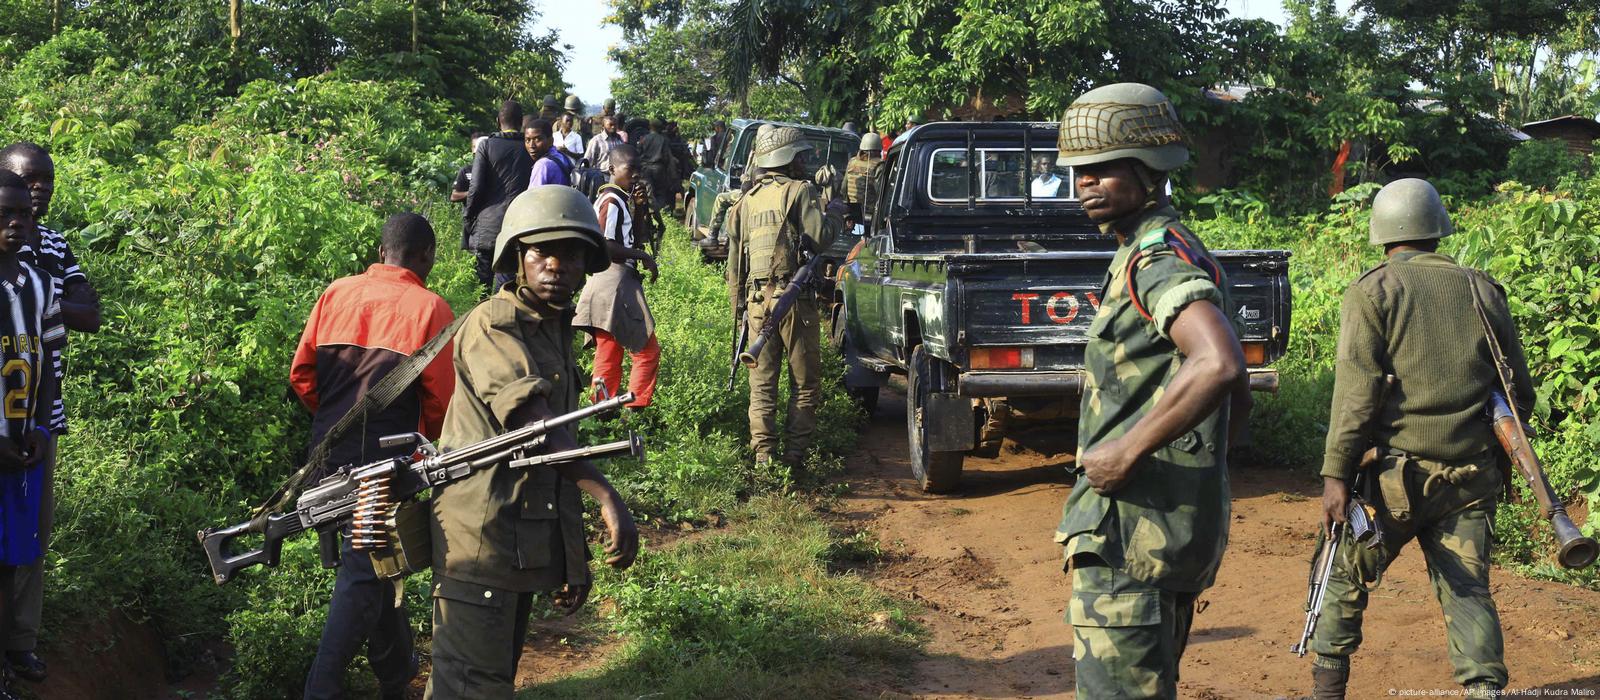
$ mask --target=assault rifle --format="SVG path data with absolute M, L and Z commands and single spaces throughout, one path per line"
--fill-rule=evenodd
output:
M 1600 552 L 1600 545 L 1594 539 L 1584 536 L 1565 511 L 1564 505 L 1555 495 L 1543 471 L 1541 463 L 1529 444 L 1524 426 L 1517 419 L 1503 393 L 1497 390 L 1492 392 L 1486 410 L 1496 437 L 1506 455 L 1528 482 L 1531 490 L 1542 511 L 1543 516 L 1550 521 L 1558 543 L 1557 561 L 1565 568 L 1578 569 L 1586 567 L 1593 563 Z
M 727 385 L 727 391 L 732 391 L 736 381 L 741 355 L 745 349 L 748 339 L 748 312 L 742 304 L 735 316 L 735 322 L 737 326 L 734 337 L 733 350 L 730 360 L 730 372 Z
M 1300 640 L 1290 648 L 1292 652 L 1303 658 L 1308 650 L 1308 645 L 1317 624 L 1340 543 L 1347 531 L 1356 543 L 1364 544 L 1367 549 L 1374 549 L 1382 544 L 1383 536 L 1376 517 L 1376 512 L 1364 496 L 1365 487 L 1374 476 L 1372 468 L 1382 456 L 1380 448 L 1375 445 L 1365 452 L 1360 459 L 1346 508 L 1346 523 L 1335 522 L 1325 535 L 1308 578 L 1308 593 L 1305 605 L 1306 618 Z M 1376 406 L 1376 411 L 1382 411 L 1397 380 L 1393 374 L 1384 376 Z
M 545 442 L 546 433 L 591 417 L 619 410 L 635 397 L 630 391 L 559 416 L 555 416 L 443 454 L 418 432 L 381 437 L 379 444 L 386 449 L 412 444 L 417 448 L 411 455 L 383 460 L 330 476 L 300 495 L 292 512 L 276 513 L 225 528 L 208 528 L 197 533 L 218 585 L 227 583 L 240 569 L 259 564 L 274 568 L 279 562 L 283 541 L 288 537 L 310 529 L 330 533 L 354 518 L 357 522 L 355 546 L 374 533 L 363 527 L 382 520 L 386 511 L 426 489 L 460 480 L 476 471 L 510 459 L 512 469 L 626 455 L 643 457 L 642 441 L 636 436 L 606 444 L 546 454 L 530 454 Z M 253 533 L 263 536 L 260 546 L 247 552 L 231 553 L 229 544 L 236 538 Z M 382 545 L 376 540 L 365 540 L 366 544 Z
M 755 337 L 739 355 L 739 360 L 747 367 L 754 368 L 765 345 L 791 310 L 800 295 L 809 291 L 808 286 L 815 274 L 816 269 L 823 258 L 819 255 L 813 255 L 793 276 L 774 304 L 771 311 L 763 322 Z

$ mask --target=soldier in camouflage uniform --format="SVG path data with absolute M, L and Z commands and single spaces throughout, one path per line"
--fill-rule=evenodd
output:
M 741 306 L 748 310 L 749 337 L 755 337 L 792 275 L 802 267 L 807 257 L 825 251 L 842 226 L 843 203 L 829 202 L 826 212 L 814 184 L 804 181 L 806 154 L 812 147 L 797 128 L 779 127 L 760 137 L 754 148 L 754 164 L 765 170 L 746 193 L 728 212 L 729 249 L 727 279 L 736 312 Z M 791 468 L 799 467 L 809 446 L 821 398 L 820 337 L 819 311 L 815 294 L 801 294 L 751 368 L 749 414 L 752 450 L 758 465 L 771 461 L 778 451 L 776 416 L 779 377 L 786 361 L 790 371 L 790 399 L 787 414 L 783 459 Z
M 580 491 L 596 499 L 611 539 L 606 562 L 620 569 L 630 566 L 638 549 L 637 530 L 620 496 L 592 464 L 585 462 L 531 469 L 510 469 L 509 459 L 435 490 L 432 509 L 433 613 L 432 671 L 427 688 L 428 699 L 510 698 L 534 594 L 555 592 L 554 605 L 575 612 L 587 597 L 591 581 Z M 469 313 L 454 338 L 455 389 L 446 414 L 439 447 L 449 451 L 577 408 L 582 381 L 573 351 L 572 298 L 587 275 L 610 267 L 594 209 L 582 194 L 568 186 L 548 185 L 529 188 L 511 203 L 496 241 L 494 269 L 516 277 Z M 549 432 L 546 444 L 553 451 L 577 447 L 567 430 Z
M 870 223 L 870 218 L 875 210 L 878 196 L 877 187 L 878 178 L 883 168 L 882 141 L 878 134 L 870 132 L 861 138 L 857 155 L 849 161 L 844 178 L 845 200 L 850 209 L 851 221 Z
M 718 194 L 713 203 L 713 207 L 708 223 L 708 235 L 698 243 L 705 248 L 712 248 L 725 245 L 727 241 L 721 234 L 726 220 L 726 214 L 762 176 L 763 170 L 755 164 L 754 148 L 742 173 L 740 187 Z M 773 124 L 765 123 L 758 127 L 755 141 L 759 143 L 762 137 L 777 127 Z
M 1063 545 L 1072 588 L 1066 619 L 1072 624 L 1077 694 L 1081 698 L 1173 698 L 1197 595 L 1212 584 L 1226 546 L 1230 507 L 1226 459 L 1231 427 L 1244 423 L 1250 404 L 1242 350 L 1229 320 L 1231 307 L 1220 268 L 1204 246 L 1179 220 L 1164 191 L 1168 174 L 1189 158 L 1184 135 L 1171 103 L 1156 88 L 1126 83 L 1100 87 L 1081 96 L 1066 110 L 1060 130 L 1058 164 L 1073 167 L 1084 211 L 1120 244 L 1107 273 L 1085 351 L 1077 468 L 1082 473 L 1066 502 L 1055 539 Z
M 1500 387 L 1482 321 L 1472 303 L 1475 294 L 1513 369 L 1515 397 L 1522 415 L 1529 414 L 1534 390 L 1503 289 L 1486 275 L 1436 252 L 1437 240 L 1453 231 L 1437 191 L 1424 180 L 1404 179 L 1387 185 L 1374 199 L 1368 240 L 1386 248 L 1387 261 L 1358 278 L 1343 295 L 1331 414 L 1324 461 L 1324 527 L 1345 520 L 1349 485 L 1368 446 L 1378 446 L 1381 457 L 1367 478 L 1384 536 L 1377 550 L 1342 541 L 1312 641 L 1314 697 L 1320 700 L 1344 698 L 1351 656 L 1361 643 L 1361 625 L 1370 587 L 1409 541 L 1418 540 L 1444 614 L 1454 679 L 1465 687 L 1465 697 L 1495 697 L 1507 682 L 1500 623 L 1489 589 L 1490 548 L 1496 498 L 1504 483 L 1500 455 L 1483 410 L 1491 391 Z M 1385 374 L 1397 379 L 1386 395 L 1380 388 Z

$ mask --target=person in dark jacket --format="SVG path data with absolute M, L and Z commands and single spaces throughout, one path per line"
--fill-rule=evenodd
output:
M 654 207 L 659 210 L 671 210 L 674 196 L 671 184 L 676 175 L 677 168 L 669 138 L 665 135 L 666 127 L 664 120 L 657 118 L 649 121 L 649 131 L 638 140 L 636 147 L 639 153 L 645 182 L 650 193 Z
M 497 116 L 501 132 L 487 136 L 474 153 L 470 188 L 466 200 L 462 248 L 473 252 L 476 258 L 476 272 L 486 297 L 493 292 L 492 248 L 499 231 L 506 207 L 519 194 L 527 188 L 533 167 L 533 161 L 525 148 L 521 131 L 522 108 L 515 100 L 505 100 Z

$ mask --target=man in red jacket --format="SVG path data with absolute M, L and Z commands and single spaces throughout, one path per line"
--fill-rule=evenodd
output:
M 427 219 L 411 212 L 392 215 L 384 225 L 379 253 L 381 261 L 362 273 L 334 281 L 313 307 L 294 358 L 289 378 L 295 391 L 313 415 L 312 448 L 387 373 L 452 322 L 454 316 L 447 302 L 424 286 L 435 259 L 435 234 Z M 352 549 L 347 531 L 341 550 L 340 566 L 321 641 L 303 692 L 306 699 L 340 697 L 343 674 L 363 643 L 384 698 L 401 698 L 417 669 L 406 610 L 396 605 L 394 588 L 376 576 L 368 553 Z M 315 481 L 334 470 L 363 465 L 412 450 L 411 446 L 384 450 L 377 445 L 382 436 L 415 431 L 437 441 L 455 380 L 448 344 L 422 373 L 418 380 L 385 409 L 369 415 L 361 429 L 331 445 L 325 473 L 311 475 Z

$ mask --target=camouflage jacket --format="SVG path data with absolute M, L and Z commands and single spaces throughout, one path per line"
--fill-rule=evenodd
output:
M 1055 539 L 1064 545 L 1068 561 L 1078 554 L 1093 554 L 1133 578 L 1169 590 L 1194 593 L 1212 585 L 1226 545 L 1230 508 L 1226 460 L 1228 407 L 1226 402 L 1191 431 L 1141 461 L 1128 484 L 1106 497 L 1097 493 L 1080 477 L 1066 502 Z M 1183 359 L 1168 333 L 1179 312 L 1192 301 L 1207 300 L 1229 312 L 1225 278 L 1218 285 L 1207 271 L 1181 258 L 1168 236 L 1177 236 L 1186 242 L 1191 259 L 1221 271 L 1201 242 L 1178 221 L 1176 210 L 1163 207 L 1146 211 L 1133 235 L 1119 248 L 1104 279 L 1099 309 L 1089 329 L 1084 362 L 1085 383 L 1080 412 L 1078 457 L 1099 443 L 1125 435 L 1160 399 Z M 1129 274 L 1138 301 L 1150 317 L 1146 318 L 1129 293 Z M 1130 273 L 1129 262 L 1137 252 L 1140 256 Z

